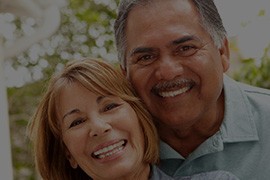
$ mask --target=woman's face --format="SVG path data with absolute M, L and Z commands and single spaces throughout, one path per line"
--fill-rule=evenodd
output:
M 67 157 L 72 167 L 76 169 L 78 165 L 90 176 L 94 179 L 118 179 L 130 176 L 134 173 L 140 173 L 143 166 L 142 159 L 143 159 L 144 145 L 143 133 L 140 126 L 136 113 L 129 104 L 118 97 L 114 96 L 102 96 L 94 94 L 75 81 L 63 89 L 59 98 L 59 118 L 61 121 L 63 140 L 67 148 Z

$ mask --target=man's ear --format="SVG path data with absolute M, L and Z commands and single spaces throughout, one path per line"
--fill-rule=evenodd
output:
M 222 43 L 222 45 L 219 49 L 221 59 L 223 68 L 223 72 L 225 72 L 229 69 L 230 65 L 230 60 L 229 62 L 230 57 L 230 53 L 229 44 L 227 37 L 226 39 L 225 37 Z
M 73 169 L 76 169 L 78 167 L 78 163 L 77 162 L 68 150 L 66 152 L 66 156 L 69 161 L 70 164 Z

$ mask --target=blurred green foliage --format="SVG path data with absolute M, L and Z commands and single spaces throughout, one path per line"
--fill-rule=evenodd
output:
M 116 16 L 116 10 L 117 6 L 116 1 L 112 0 L 103 1 L 95 0 L 71 0 L 68 7 L 62 8 L 62 14 L 61 25 L 56 33 L 46 41 L 52 46 L 49 53 L 40 53 L 37 61 L 31 61 L 31 56 L 29 51 L 17 57 L 11 59 L 14 68 L 17 69 L 21 66 L 27 67 L 31 76 L 34 76 L 34 67 L 42 68 L 42 79 L 37 79 L 33 78 L 30 82 L 26 82 L 22 87 L 8 87 L 8 93 L 10 126 L 12 149 L 14 180 L 26 180 L 38 179 L 38 176 L 35 170 L 32 149 L 26 134 L 26 127 L 34 112 L 40 100 L 49 80 L 52 75 L 57 72 L 70 60 L 88 56 L 96 58 L 101 58 L 109 61 L 116 62 L 116 53 L 114 45 L 113 26 L 114 20 Z M 40 60 L 46 60 L 48 65 L 44 67 L 40 65 Z M 15 22 L 19 30 L 20 28 L 20 21 L 16 20 Z M 45 48 L 42 41 L 40 42 L 38 47 Z
M 38 103 L 44 86 L 43 81 L 39 81 L 34 83 L 26 85 L 21 88 L 8 88 L 9 104 L 10 124 L 11 130 L 10 128 L 12 143 L 12 151 L 14 171 L 14 179 L 35 179 L 36 175 L 34 168 L 34 162 L 31 151 L 31 147 L 26 133 L 26 129 L 28 121 L 33 114 L 34 110 Z
M 240 60 L 242 64 L 242 65 L 239 71 L 236 72 L 233 76 L 234 79 L 248 84 L 264 88 L 270 89 L 270 44 L 265 50 L 263 55 L 260 60 L 252 59 L 244 59 Z

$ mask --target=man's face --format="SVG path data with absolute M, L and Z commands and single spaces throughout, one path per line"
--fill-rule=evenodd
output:
M 164 1 L 160 0 L 146 6 L 137 6 L 130 12 L 126 29 L 127 39 L 127 46 L 126 57 L 127 65 L 125 71 L 128 78 L 154 117 L 158 120 L 160 124 L 171 127 L 176 127 L 187 128 L 195 124 L 199 119 L 206 118 L 211 118 L 217 115 L 223 83 L 223 73 L 229 68 L 228 58 L 229 54 L 227 41 L 224 40 L 223 46 L 219 49 L 215 46 L 210 36 L 199 24 L 198 15 L 190 1 L 186 0 L 176 0 Z

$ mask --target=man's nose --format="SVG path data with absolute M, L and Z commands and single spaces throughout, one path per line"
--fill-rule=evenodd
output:
M 159 81 L 160 80 L 171 80 L 180 75 L 183 74 L 184 69 L 180 61 L 172 57 L 169 56 L 161 58 L 156 68 L 155 74 Z

